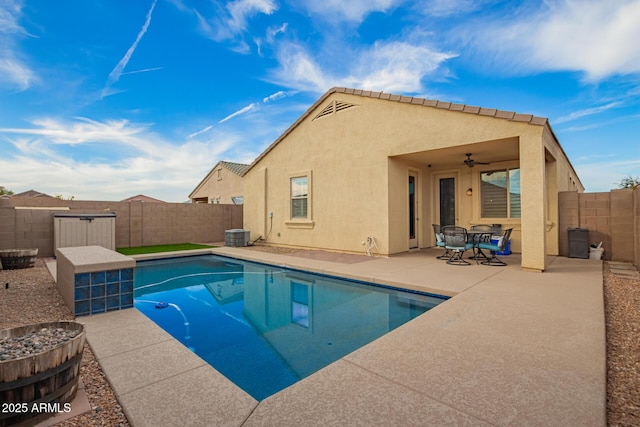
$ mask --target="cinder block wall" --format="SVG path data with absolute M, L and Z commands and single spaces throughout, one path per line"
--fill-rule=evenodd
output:
M 70 201 L 48 198 L 17 198 L 0 199 L 0 249 L 39 248 L 39 256 L 53 256 L 54 238 L 54 229 L 53 220 L 55 212 L 98 213 L 108 211 L 116 212 L 116 247 L 129 247 L 190 242 L 210 243 L 224 241 L 224 230 L 243 227 L 243 207 L 239 205 L 123 202 L 95 201 Z
M 612 256 L 612 260 L 636 262 L 635 252 L 637 232 L 635 228 L 634 207 L 634 194 L 636 191 L 629 189 L 611 191 L 611 226 Z
M 636 266 L 640 266 L 640 202 L 637 190 L 621 189 L 608 192 L 589 193 L 563 192 L 559 194 L 559 200 L 560 218 L 559 222 L 560 244 L 560 255 L 568 256 L 568 235 L 567 228 L 572 227 L 589 228 L 589 243 L 597 243 L 602 242 L 605 250 L 603 259 L 633 262 Z
M 596 193 L 582 193 L 579 195 L 580 203 L 579 209 L 580 219 L 580 227 L 589 228 L 589 244 L 603 242 L 604 251 L 604 259 L 611 259 L 614 255 L 612 248 L 611 219 L 611 200 L 610 193 L 602 192 Z
M 635 246 L 635 264 L 640 271 L 640 187 L 636 187 L 635 191 L 633 191 L 634 211 L 634 224 Z

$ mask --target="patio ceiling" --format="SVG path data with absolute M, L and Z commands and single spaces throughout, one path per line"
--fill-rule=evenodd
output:
M 496 163 L 506 161 L 518 160 L 519 156 L 519 148 L 518 137 L 504 139 L 463 145 L 447 148 L 437 149 L 391 156 L 395 159 L 405 160 L 412 163 L 419 163 L 425 165 L 430 165 L 435 169 L 445 169 L 464 167 L 465 153 L 472 153 L 473 160 L 480 162 Z

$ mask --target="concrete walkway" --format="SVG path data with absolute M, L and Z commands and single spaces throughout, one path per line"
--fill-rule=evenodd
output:
M 447 295 L 455 297 L 309 377 L 258 403 L 137 311 L 132 309 L 77 319 L 86 324 L 88 340 L 133 426 L 206 425 L 253 426 L 397 425 L 606 426 L 606 357 L 601 261 L 552 257 L 545 273 L 522 273 L 518 255 L 506 257 L 509 267 L 450 266 L 434 258 L 438 251 L 426 250 L 385 258 L 371 258 L 350 262 L 269 253 L 241 248 L 216 248 L 213 253 Z

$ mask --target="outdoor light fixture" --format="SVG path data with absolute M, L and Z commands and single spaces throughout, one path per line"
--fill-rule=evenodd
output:
M 468 188 L 466 192 L 467 196 L 472 196 L 473 192 L 472 188 Z

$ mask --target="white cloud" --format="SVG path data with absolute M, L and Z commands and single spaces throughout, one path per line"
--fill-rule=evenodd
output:
M 578 119 L 583 117 L 601 113 L 614 108 L 621 106 L 623 104 L 620 102 L 612 102 L 605 105 L 600 106 L 576 111 L 564 116 L 562 116 L 554 120 L 554 123 L 562 123 Z
M 492 0 L 423 0 L 416 4 L 415 9 L 420 12 L 429 15 L 440 17 L 452 15 L 458 15 L 464 13 L 469 13 L 480 9 L 485 6 L 487 2 L 492 2 Z
M 278 7 L 275 1 L 271 0 L 237 0 L 229 3 L 224 9 L 220 8 L 209 19 L 196 10 L 192 11 L 197 15 L 200 29 L 204 35 L 218 42 L 225 41 L 231 41 L 235 43 L 233 50 L 239 53 L 247 53 L 251 50 L 243 38 L 244 34 L 248 32 L 249 20 L 260 14 L 270 15 L 277 11 Z M 283 31 L 286 27 L 281 27 Z M 258 39 L 258 47 L 260 42 Z
M 220 124 L 224 123 L 232 119 L 245 114 L 256 110 L 261 107 L 261 103 L 257 102 L 254 102 L 231 114 L 227 116 L 218 122 Z M 262 104 L 270 103 L 292 95 L 296 93 L 295 91 L 286 92 L 284 91 L 279 91 L 275 93 L 266 97 L 262 99 Z
M 315 16 L 323 17 L 329 20 L 338 21 L 360 22 L 368 15 L 373 12 L 385 12 L 393 7 L 395 3 L 401 3 L 396 0 L 352 0 L 348 1 L 342 0 L 326 0 L 322 1 L 310 0 L 305 0 L 300 2 L 305 9 Z
M 4 0 L 0 2 L 0 85 L 17 89 L 21 91 L 26 90 L 38 81 L 38 77 L 30 67 L 29 67 L 16 47 L 17 37 L 29 35 L 27 32 L 19 23 L 22 13 L 23 2 L 18 0 Z
M 145 69 L 137 70 L 127 72 L 123 72 L 119 75 L 126 75 L 142 73 L 160 70 L 161 70 L 165 67 L 152 67 L 154 68 L 149 68 Z
M 267 15 L 270 15 L 277 10 L 277 6 L 275 2 L 270 0 L 237 0 L 228 4 L 227 7 L 230 17 L 226 20 L 227 26 L 232 33 L 237 34 L 246 31 L 248 19 L 260 13 Z
M 29 88 L 35 82 L 39 80 L 31 69 L 27 65 L 20 61 L 15 59 L 5 57 L 5 58 L 0 57 L 0 84 L 5 83 L 3 84 L 16 87 L 21 91 Z
M 188 195 L 211 167 L 214 160 L 238 144 L 239 137 L 232 134 L 212 134 L 205 140 L 192 139 L 177 143 L 167 141 L 150 131 L 148 125 L 131 123 L 125 120 L 117 120 L 101 122 L 79 118 L 70 122 L 48 119 L 33 121 L 34 127 L 21 129 L 0 129 L 0 134 L 4 134 L 3 156 L 0 156 L 0 169 L 10 182 L 2 184 L 14 191 L 22 191 L 32 188 L 51 194 L 62 194 L 80 199 L 119 200 L 134 194 L 143 193 L 169 201 L 180 202 L 186 200 Z M 82 147 L 94 147 L 99 145 L 98 155 L 92 157 L 73 155 Z
M 210 125 L 206 127 L 187 136 L 188 139 L 194 138 L 196 136 L 203 134 L 207 132 L 213 128 L 213 125 Z
M 264 98 L 263 99 L 263 103 L 267 103 L 279 100 L 295 94 L 297 92 L 293 91 L 288 92 L 284 91 L 279 91 Z
M 277 57 L 279 64 L 279 68 L 273 72 L 274 80 L 283 86 L 293 88 L 299 90 L 306 90 L 321 93 L 325 91 L 336 83 L 337 79 L 326 72 L 321 67 L 302 46 L 294 43 L 283 43 L 278 48 Z
M 21 11 L 24 2 L 20 0 L 4 0 L 0 2 L 0 33 L 21 33 L 25 30 L 20 26 L 18 22 L 21 15 Z
M 259 104 L 257 103 L 251 103 L 245 107 L 227 116 L 218 122 L 218 123 L 222 123 L 226 122 L 231 119 L 236 117 L 247 113 L 257 108 Z
M 365 52 L 359 61 L 359 65 L 357 69 L 356 86 L 374 90 L 379 90 L 389 92 L 419 92 L 422 88 L 421 80 L 438 69 L 441 64 L 456 55 L 450 53 L 436 52 L 425 46 L 409 44 L 405 42 L 392 42 L 388 43 L 376 43 L 371 50 Z
M 371 47 L 355 53 L 344 52 L 343 56 L 351 58 L 345 71 L 339 71 L 330 62 L 325 66 L 311 56 L 302 46 L 290 43 L 281 45 L 278 55 L 281 67 L 273 72 L 273 77 L 279 84 L 297 89 L 322 93 L 334 86 L 343 86 L 390 92 L 418 92 L 422 90 L 422 78 L 433 73 L 447 60 L 455 56 L 454 54 L 434 51 L 424 45 L 393 41 L 391 42 L 377 42 Z
M 110 73 L 102 93 L 102 97 L 103 97 L 113 94 L 110 90 L 111 86 L 119 80 L 123 72 L 140 41 L 147 31 L 151 22 L 152 14 L 158 0 L 154 0 L 148 12 L 144 23 L 135 40 L 113 70 Z
M 492 20 L 485 17 L 469 30 L 462 28 L 473 45 L 481 52 L 492 52 L 497 60 L 495 66 L 518 72 L 529 70 L 539 71 L 554 70 L 583 72 L 587 80 L 596 81 L 615 75 L 640 73 L 640 44 L 634 41 L 640 39 L 640 0 L 621 0 L 612 2 L 596 0 L 549 0 L 542 3 L 539 10 L 522 10 L 516 14 Z

